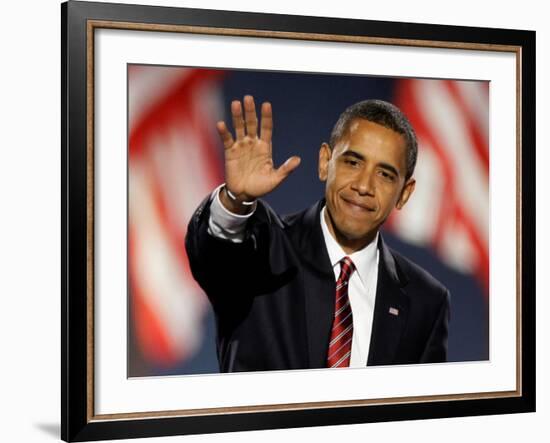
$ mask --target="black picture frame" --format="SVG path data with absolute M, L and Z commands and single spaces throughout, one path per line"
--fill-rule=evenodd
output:
M 150 6 L 69 1 L 61 5 L 61 84 L 62 88 L 61 159 L 62 233 L 61 307 L 62 311 L 61 438 L 66 441 L 81 441 L 284 428 L 498 414 L 535 412 L 535 31 L 481 28 L 251 13 Z M 519 391 L 495 398 L 454 399 L 360 406 L 316 407 L 293 410 L 255 410 L 226 413 L 149 417 L 130 416 L 116 419 L 98 419 L 93 412 L 93 376 L 93 302 L 89 299 L 93 290 L 93 253 L 89 246 L 93 239 L 93 162 L 89 154 L 93 144 L 90 135 L 90 126 L 93 122 L 93 109 L 89 104 L 94 91 L 88 85 L 93 72 L 89 65 L 90 49 L 91 22 L 142 24 L 160 26 L 186 26 L 281 33 L 299 34 L 307 40 L 307 35 L 358 37 L 405 42 L 409 45 L 429 43 L 434 46 L 453 47 L 458 43 L 465 44 L 513 47 L 519 59 L 518 72 L 520 78 L 517 145 L 518 153 L 518 202 L 521 208 L 518 241 L 520 255 L 521 280 L 518 285 L 521 296 L 518 303 L 518 337 Z

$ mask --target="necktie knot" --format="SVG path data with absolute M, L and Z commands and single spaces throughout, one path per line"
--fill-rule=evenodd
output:
M 348 281 L 355 269 L 355 266 L 352 260 L 347 256 L 340 261 L 341 266 L 340 275 L 338 280 L 339 282 Z

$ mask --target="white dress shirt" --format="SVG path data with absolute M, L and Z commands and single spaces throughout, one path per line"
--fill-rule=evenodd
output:
M 353 262 L 356 269 L 352 274 L 348 286 L 348 292 L 353 318 L 353 332 L 350 367 L 365 367 L 367 363 L 373 319 L 378 273 L 379 251 L 377 247 L 378 233 L 372 242 L 364 248 L 349 255 L 345 253 L 329 231 L 325 218 L 325 206 L 321 212 L 320 221 L 325 242 L 336 281 L 339 276 L 341 268 L 340 261 L 347 255 Z
M 378 239 L 378 233 L 373 241 L 364 248 L 349 255 L 356 268 L 349 281 L 348 292 L 353 318 L 353 334 L 350 367 L 366 367 L 369 350 L 375 302 L 378 274 L 379 252 L 377 247 Z M 227 210 L 220 201 L 219 195 L 222 185 L 213 191 L 213 199 L 211 204 L 208 231 L 213 236 L 235 242 L 243 242 L 246 222 L 256 209 L 254 204 L 252 211 L 244 215 L 235 214 Z M 325 243 L 336 281 L 340 273 L 340 261 L 347 255 L 329 232 L 325 219 L 325 208 L 323 208 L 320 215 L 320 221 Z

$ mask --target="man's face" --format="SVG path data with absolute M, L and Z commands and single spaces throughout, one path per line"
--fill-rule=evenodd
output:
M 362 248 L 373 240 L 377 232 L 395 206 L 400 210 L 414 190 L 415 180 L 409 179 L 405 184 L 406 166 L 406 142 L 402 135 L 390 129 L 364 119 L 356 119 L 351 122 L 347 131 L 332 149 L 326 144 L 322 144 L 319 155 L 319 178 L 326 183 L 325 195 L 327 208 L 326 221 L 330 231 L 347 254 Z

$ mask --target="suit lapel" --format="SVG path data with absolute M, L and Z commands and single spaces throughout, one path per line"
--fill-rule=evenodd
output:
M 323 199 L 304 213 L 303 227 L 298 234 L 300 237 L 298 241 L 300 251 L 307 276 L 303 283 L 304 289 L 305 313 L 309 364 L 309 368 L 318 368 L 325 367 L 334 311 L 334 301 L 336 286 L 333 272 L 320 225 L 320 212 L 324 205 Z
M 409 310 L 409 300 L 402 288 L 406 283 L 405 277 L 398 274 L 394 257 L 380 236 L 379 245 L 380 256 L 375 306 L 368 361 L 367 365 L 375 365 L 392 364 L 403 332 L 407 322 Z
M 334 278 L 330 279 L 322 278 L 316 275 L 316 278 L 310 280 L 306 289 L 305 296 L 305 308 L 307 332 L 308 354 L 310 368 L 319 368 L 326 367 L 327 354 L 334 312 L 335 283 Z

